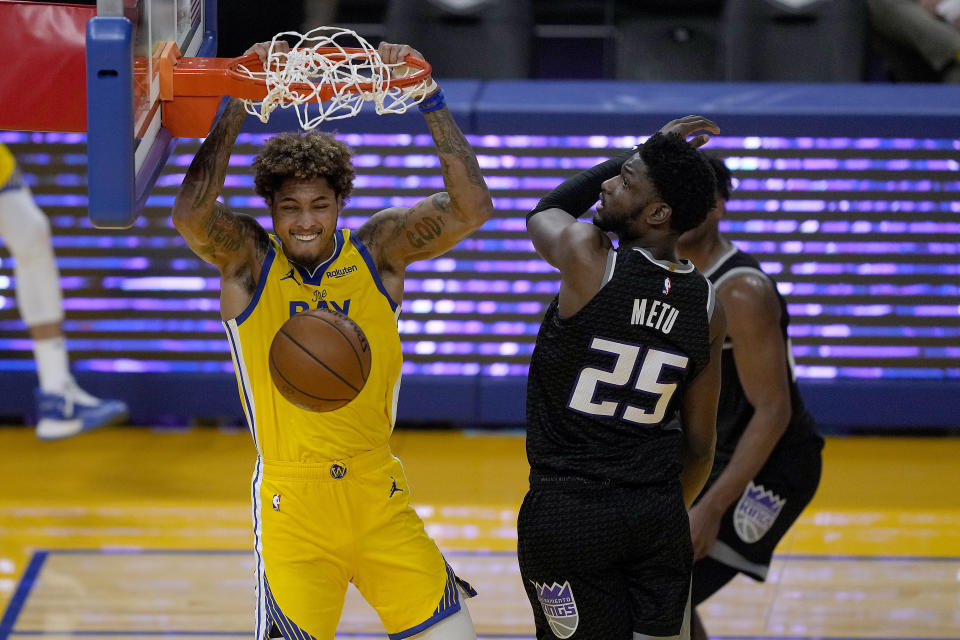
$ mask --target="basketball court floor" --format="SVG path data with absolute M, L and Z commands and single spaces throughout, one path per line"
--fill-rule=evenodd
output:
M 250 637 L 254 581 L 249 493 L 254 450 L 247 432 L 202 428 L 178 431 L 118 427 L 56 443 L 38 443 L 29 428 L 0 428 L 0 448 L 5 479 L 0 501 L 0 640 L 35 638 L 104 638 L 130 640 L 161 636 L 207 640 Z M 731 639 L 798 638 L 960 639 L 960 439 L 850 438 L 829 438 L 820 493 L 779 548 L 768 583 L 739 579 L 700 609 L 713 637 Z M 479 589 L 469 606 L 481 639 L 533 639 L 531 616 L 520 582 L 515 551 L 515 520 L 525 487 L 526 467 L 522 434 L 398 431 L 393 437 L 394 451 L 405 463 L 415 505 L 453 566 Z M 376 616 L 351 587 L 337 638 L 386 638 Z

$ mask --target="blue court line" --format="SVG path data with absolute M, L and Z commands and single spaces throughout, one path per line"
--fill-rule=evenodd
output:
M 0 640 L 7 640 L 23 607 L 48 555 L 46 551 L 38 551 L 33 554 L 16 590 L 7 607 L 0 622 Z

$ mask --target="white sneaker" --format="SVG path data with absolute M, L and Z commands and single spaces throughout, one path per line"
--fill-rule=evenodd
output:
M 72 384 L 62 393 L 47 393 L 38 388 L 35 392 L 38 421 L 36 432 L 38 438 L 42 440 L 57 440 L 125 420 L 129 414 L 127 404 L 119 400 L 99 399 L 87 393 L 78 386 Z

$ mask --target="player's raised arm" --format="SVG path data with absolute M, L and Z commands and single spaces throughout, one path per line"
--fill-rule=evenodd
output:
M 541 200 L 527 216 L 527 227 L 535 248 L 544 259 L 562 271 L 565 261 L 570 260 L 571 248 L 564 240 L 570 233 L 570 227 L 600 199 L 603 183 L 621 174 L 625 163 L 637 153 L 639 147 L 634 147 L 568 179 Z M 693 137 L 689 142 L 693 147 L 700 147 L 710 139 L 709 133 L 719 133 L 719 129 L 715 123 L 705 117 L 692 115 L 671 121 L 662 127 L 660 133 L 674 133 L 686 137 L 697 131 L 709 131 Z M 574 232 L 573 240 L 580 240 L 581 234 Z
M 573 311 L 592 297 L 602 284 L 603 268 L 607 254 L 612 245 L 610 240 L 598 226 L 577 221 L 577 218 L 587 212 L 598 200 L 603 183 L 620 174 L 624 164 L 636 154 L 636 149 L 631 149 L 569 178 L 540 200 L 538 204 L 527 216 L 528 233 L 537 253 L 561 272 L 561 302 L 566 303 L 572 296 L 578 300 L 570 305 Z
M 206 261 L 216 266 L 225 274 L 236 269 L 256 254 L 265 250 L 266 233 L 252 217 L 234 213 L 217 200 L 222 190 L 232 148 L 246 116 L 242 101 L 231 97 L 217 119 L 210 133 L 205 139 L 189 167 L 173 207 L 173 223 L 193 252 Z M 246 53 L 256 52 L 265 60 L 269 43 L 259 43 L 248 49 Z M 282 48 L 286 43 L 277 45 Z
M 568 179 L 541 200 L 527 216 L 527 229 L 535 249 L 545 260 L 561 272 L 561 305 L 566 306 L 565 298 L 577 298 L 568 305 L 574 310 L 595 294 L 601 285 L 603 272 L 594 267 L 605 264 L 607 252 L 613 245 L 603 231 L 617 232 L 616 221 L 604 222 L 599 214 L 593 225 L 578 222 L 577 218 L 587 212 L 598 200 L 617 199 L 622 191 L 628 191 L 640 178 L 628 162 L 637 156 L 638 147 L 620 153 L 614 157 Z M 697 131 L 706 131 L 689 140 L 689 144 L 698 148 L 708 141 L 711 133 L 720 133 L 715 123 L 704 117 L 691 115 L 671 121 L 659 129 L 662 134 L 675 133 L 685 138 Z
M 192 251 L 204 260 L 216 266 L 223 272 L 230 269 L 233 264 L 245 260 L 251 253 L 255 242 L 264 232 L 252 218 L 234 213 L 217 200 L 221 192 L 232 147 L 246 114 L 239 100 L 231 98 L 189 166 L 173 207 L 173 223 Z
M 424 115 L 435 144 L 446 191 L 434 194 L 410 208 L 392 208 L 379 212 L 358 230 L 358 235 L 369 247 L 381 269 L 399 271 L 413 261 L 427 259 L 443 254 L 487 221 L 493 213 L 493 204 L 474 151 L 459 128 L 445 103 L 442 89 L 438 89 L 420 103 L 419 109 Z M 382 42 L 379 47 L 379 54 L 386 64 L 400 63 L 408 54 L 422 58 L 421 54 L 407 45 Z

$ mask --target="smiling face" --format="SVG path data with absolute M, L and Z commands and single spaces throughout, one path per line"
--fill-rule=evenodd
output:
M 622 240 L 630 239 L 642 233 L 642 226 L 635 223 L 642 221 L 645 215 L 654 211 L 658 208 L 668 206 L 663 203 L 647 173 L 647 167 L 638 154 L 634 154 L 623 166 L 620 174 L 604 182 L 601 187 L 600 202 L 596 208 L 597 213 L 594 219 L 594 224 L 604 231 L 615 233 Z
M 342 204 L 342 198 L 338 196 L 323 176 L 310 179 L 289 178 L 284 180 L 268 202 L 275 232 L 282 242 L 287 258 L 311 270 L 331 256 L 334 249 L 334 234 Z

